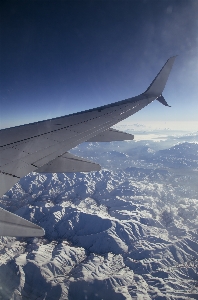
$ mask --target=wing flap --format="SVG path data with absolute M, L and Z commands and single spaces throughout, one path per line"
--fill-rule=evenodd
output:
M 16 215 L 5 210 L 1 208 L 0 209 L 0 236 L 24 237 L 31 237 L 42 236 L 46 233 L 45 232 L 41 227 Z
M 117 141 L 132 140 L 134 139 L 134 135 L 120 131 L 110 128 L 110 129 L 103 132 L 94 137 L 93 137 L 86 141 L 89 142 L 106 142 Z
M 12 186 L 18 182 L 20 178 L 19 178 L 16 176 L 14 176 L 10 174 L 5 174 L 1 172 L 0 173 L 0 197 L 6 193 Z
M 57 158 L 42 166 L 37 169 L 36 168 L 36 172 L 41 173 L 57 173 L 76 172 L 83 172 L 98 171 L 101 169 L 100 165 L 84 159 L 80 157 L 73 155 L 69 153 L 65 153 Z

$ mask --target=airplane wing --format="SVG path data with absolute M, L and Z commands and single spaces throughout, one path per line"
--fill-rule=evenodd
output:
M 122 132 L 111 128 L 101 133 L 96 136 L 93 137 L 86 141 L 89 142 L 104 142 L 119 141 L 128 140 L 132 140 L 134 139 L 134 135 L 128 133 Z
M 114 125 L 137 112 L 156 99 L 160 101 L 163 105 L 168 105 L 162 95 L 167 80 L 175 59 L 175 57 L 171 57 L 165 64 L 146 91 L 138 96 L 92 109 L 73 114 L 47 120 L 0 130 L 0 196 L 10 189 L 20 178 L 31 172 L 70 172 L 100 170 L 100 166 L 81 158 L 71 155 L 68 151 L 83 142 L 88 141 L 109 141 L 129 139 L 133 139 L 132 135 L 117 131 L 111 128 Z M 5 222 L 5 215 L 1 211 L 0 218 L 1 224 Z M 27 225 L 27 234 L 32 232 Z M 16 235 L 22 235 L 19 229 L 19 234 L 15 232 Z M 1 235 L 4 235 L 4 231 L 1 231 Z

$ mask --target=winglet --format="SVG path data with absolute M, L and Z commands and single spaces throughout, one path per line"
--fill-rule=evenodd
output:
M 163 95 L 161 95 L 155 100 L 157 100 L 161 103 L 166 106 L 171 107 L 169 104 L 168 106 L 168 104 L 164 98 Z
M 150 96 L 155 96 L 156 98 L 160 96 L 162 93 L 164 89 L 169 75 L 176 57 L 177 56 L 172 56 L 174 57 L 169 58 L 165 64 L 152 82 L 148 88 L 144 93 Z

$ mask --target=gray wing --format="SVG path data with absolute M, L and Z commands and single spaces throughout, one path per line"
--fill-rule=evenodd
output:
M 32 236 L 33 237 L 38 236 L 43 236 L 45 232 L 42 228 L 20 217 L 1 208 L 0 209 L 0 236 L 19 236 L 28 237 Z
M 174 56 L 167 61 L 150 86 L 144 93 L 138 96 L 103 106 L 77 113 L 48 120 L 6 129 L 0 131 L 0 197 L 9 189 L 22 177 L 31 172 L 58 172 L 85 171 L 98 170 L 99 166 L 95 164 L 73 156 L 72 158 L 68 151 L 83 142 L 88 141 L 124 140 L 124 134 L 111 129 L 112 126 L 137 112 L 157 98 L 160 98 L 175 59 Z M 126 139 L 132 139 L 132 137 L 126 136 Z

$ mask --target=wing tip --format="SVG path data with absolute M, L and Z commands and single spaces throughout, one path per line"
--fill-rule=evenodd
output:
M 174 63 L 175 59 L 178 55 L 176 55 L 171 57 L 170 57 L 163 66 L 154 79 L 150 85 L 147 89 L 143 94 L 148 94 L 146 95 L 152 96 L 156 98 L 160 96 L 161 96 L 162 93 L 164 89 L 170 73 Z

